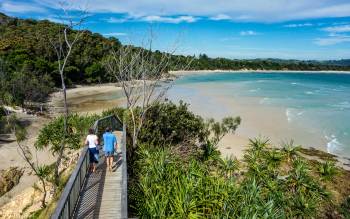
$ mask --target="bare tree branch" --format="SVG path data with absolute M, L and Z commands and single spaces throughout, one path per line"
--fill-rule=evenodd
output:
M 153 52 L 152 49 L 154 35 L 153 30 L 151 30 L 150 37 L 146 45 L 141 48 L 130 46 L 123 46 L 115 50 L 111 50 L 110 57 L 106 64 L 107 71 L 119 82 L 126 100 L 128 110 L 130 114 L 133 126 L 133 137 L 133 147 L 136 147 L 137 143 L 137 139 L 146 118 L 147 112 L 153 104 L 160 102 L 164 99 L 167 92 L 173 84 L 164 81 L 168 76 L 168 71 L 170 68 L 186 70 L 190 63 L 185 64 L 180 62 L 176 63 L 172 59 L 177 48 L 174 48 L 168 52 Z
M 59 174 L 58 169 L 61 163 L 64 153 L 66 138 L 68 134 L 68 127 L 67 122 L 69 113 L 68 108 L 66 87 L 64 74 L 67 63 L 72 53 L 72 51 L 76 43 L 81 37 L 85 33 L 81 29 L 82 24 L 83 24 L 87 17 L 87 10 L 80 10 L 80 14 L 76 17 L 70 16 L 70 10 L 68 2 L 60 2 L 60 5 L 63 12 L 64 17 L 60 15 L 62 26 L 60 26 L 59 32 L 56 39 L 50 39 L 50 42 L 55 51 L 57 56 L 58 70 L 60 75 L 62 90 L 64 106 L 64 130 L 65 134 L 62 140 L 60 149 L 57 158 L 55 168 L 55 183 L 57 187 L 59 183 Z

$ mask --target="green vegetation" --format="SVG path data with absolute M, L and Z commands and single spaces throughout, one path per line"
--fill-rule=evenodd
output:
M 323 179 L 330 180 L 337 174 L 337 168 L 335 164 L 335 162 L 326 160 L 328 161 L 319 164 L 319 173 Z
M 240 122 L 239 118 L 226 118 L 222 122 L 206 121 L 190 112 L 185 104 L 162 103 L 152 106 L 148 113 L 136 148 L 128 147 L 128 169 L 129 177 L 128 190 L 129 208 L 132 215 L 142 218 L 329 218 L 346 217 L 348 213 L 347 207 L 347 198 L 350 194 L 350 172 L 337 168 L 332 161 L 320 162 L 304 158 L 306 149 L 302 150 L 291 142 L 286 143 L 279 149 L 272 146 L 267 139 L 252 139 L 242 161 L 232 158 L 222 159 L 215 143 L 226 133 L 234 132 Z M 127 111 L 120 109 L 116 109 L 107 113 L 115 112 L 121 118 Z
M 85 116 L 81 116 L 74 114 L 68 115 L 67 124 L 67 133 L 65 136 L 64 129 L 64 116 L 58 117 L 43 127 L 40 131 L 35 144 L 36 149 L 41 150 L 45 148 L 49 149 L 52 154 L 56 155 L 60 152 L 62 145 L 64 145 L 64 149 L 62 153 L 63 157 L 61 158 L 65 159 L 66 151 L 69 150 L 77 150 L 83 146 L 82 138 L 83 139 L 87 133 L 88 129 L 92 126 L 94 122 L 98 117 L 97 115 Z M 60 188 L 61 186 L 60 174 L 58 172 L 53 175 L 53 181 L 55 188 Z M 61 163 L 56 161 L 54 165 L 56 171 Z M 54 171 L 52 169 L 51 173 Z
M 0 87 L 0 95 L 2 100 L 7 104 L 14 104 L 27 107 L 34 102 L 41 102 L 47 98 L 48 94 L 61 85 L 60 77 L 57 67 L 57 56 L 53 47 L 49 40 L 55 41 L 61 27 L 63 26 L 46 20 L 40 21 L 29 19 L 21 19 L 9 17 L 4 14 L 0 13 Z M 65 69 L 65 78 L 68 85 L 83 83 L 86 84 L 108 82 L 115 80 L 115 77 L 106 73 L 105 64 L 112 49 L 117 50 L 122 47 L 121 43 L 114 37 L 106 38 L 99 34 L 85 30 L 75 45 L 70 58 Z M 206 54 L 202 54 L 197 57 L 193 56 L 172 55 L 169 61 L 169 65 L 165 71 L 172 70 L 178 70 L 179 66 L 186 66 L 190 61 L 189 70 L 218 69 L 228 70 L 251 69 L 280 70 L 350 70 L 349 65 L 339 64 L 336 62 L 325 62 L 267 59 L 243 60 L 234 60 L 223 58 L 209 58 Z M 163 53 L 157 50 L 152 53 L 154 58 L 160 60 Z M 73 39 L 77 31 L 69 31 L 69 37 Z M 144 50 L 141 48 L 131 46 L 135 52 Z
M 98 119 L 98 115 L 84 116 L 80 116 L 76 114 L 69 115 L 67 124 L 68 126 L 68 136 L 66 136 L 66 140 L 65 144 L 67 145 L 66 149 L 79 149 L 82 145 L 82 138 L 86 135 L 89 128 L 93 125 L 94 121 Z M 60 148 L 60 145 L 63 138 L 64 133 L 63 116 L 59 116 L 43 127 L 40 131 L 35 145 L 37 149 L 49 148 L 52 153 L 56 154 Z

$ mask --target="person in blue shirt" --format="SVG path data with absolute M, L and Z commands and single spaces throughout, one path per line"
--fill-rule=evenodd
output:
M 104 134 L 103 135 L 104 145 L 103 150 L 105 154 L 107 165 L 108 170 L 111 171 L 112 171 L 114 151 L 117 150 L 117 140 L 116 136 L 112 133 L 110 128 L 107 128 Z

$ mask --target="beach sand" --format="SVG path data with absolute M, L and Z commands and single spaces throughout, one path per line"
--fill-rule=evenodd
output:
M 201 93 L 195 98 L 191 95 L 187 98 L 179 97 L 179 99 L 172 99 L 176 103 L 181 99 L 190 104 L 190 110 L 206 119 L 213 118 L 220 121 L 224 116 L 240 116 L 242 119 L 242 123 L 235 134 L 229 134 L 223 138 L 218 147 L 221 152 L 223 157 L 235 156 L 239 159 L 243 158 L 244 151 L 247 147 L 250 138 L 261 137 L 268 136 L 272 143 L 277 146 L 291 139 L 286 136 L 300 136 L 300 133 L 294 133 L 297 128 L 291 128 L 288 123 L 285 111 L 280 108 L 274 107 L 265 107 L 261 106 L 258 111 L 254 109 L 260 99 L 248 98 L 227 98 L 220 95 L 216 96 L 208 90 L 206 86 L 199 86 L 195 89 Z M 100 113 L 105 110 L 117 106 L 124 106 L 125 102 L 121 95 L 121 89 L 112 84 L 105 85 L 80 87 L 67 90 L 68 104 L 71 111 L 83 114 L 90 113 Z M 55 93 L 52 100 L 59 110 L 63 105 L 61 93 Z M 319 142 L 319 138 L 314 138 L 316 139 L 311 146 L 325 145 L 325 142 Z M 295 142 L 308 145 L 312 142 Z
M 103 85 L 89 86 L 82 86 L 70 89 L 67 90 L 67 99 L 69 110 L 73 112 L 81 114 L 92 113 L 100 113 L 105 110 L 118 106 L 123 106 L 125 101 L 122 97 L 121 91 L 121 87 L 117 87 L 116 85 L 112 84 L 101 84 Z M 51 101 L 54 108 L 55 113 L 59 113 L 62 112 L 63 106 L 63 98 L 61 92 L 57 92 L 52 94 Z
M 29 168 L 23 159 L 20 154 L 19 149 L 13 135 L 9 135 L 5 142 L 0 141 L 0 165 L 1 169 L 6 169 L 17 166 L 21 168 L 25 168 L 25 171 L 18 184 L 12 189 L 7 193 L 0 198 L 0 206 L 8 202 L 14 196 L 20 193 L 25 189 L 32 186 L 38 179 L 31 173 Z M 17 113 L 17 116 L 20 121 L 27 124 L 27 140 L 21 143 L 28 146 L 31 150 L 34 157 L 34 161 L 38 158 L 39 163 L 48 164 L 54 163 L 55 159 L 52 155 L 52 153 L 45 149 L 45 150 L 36 151 L 34 148 L 34 144 L 39 131 L 45 124 L 49 122 L 49 119 L 47 118 L 24 114 L 25 113 Z

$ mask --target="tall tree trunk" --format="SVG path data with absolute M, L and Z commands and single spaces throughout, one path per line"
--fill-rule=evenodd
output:
M 61 163 L 65 147 L 66 139 L 68 132 L 67 122 L 68 118 L 68 109 L 67 100 L 66 87 L 64 79 L 63 71 L 60 72 L 62 87 L 63 98 L 64 104 L 64 136 L 62 140 L 61 146 L 58 154 L 58 158 L 57 158 L 54 172 L 55 178 L 55 185 L 54 189 L 56 193 L 57 186 L 59 186 L 59 167 Z

